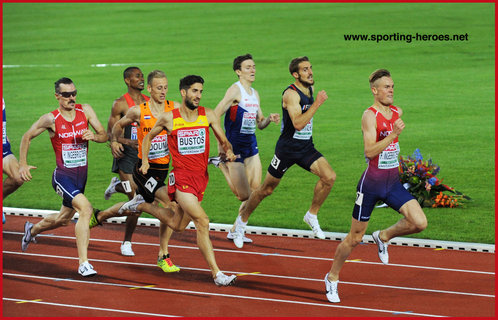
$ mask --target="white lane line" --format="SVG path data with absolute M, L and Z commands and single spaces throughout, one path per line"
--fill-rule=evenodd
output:
M 291 255 L 276 253 L 270 253 L 254 252 L 239 250 L 234 248 L 235 249 L 215 249 L 213 251 L 240 254 L 247 254 L 263 256 L 275 256 L 287 258 L 328 261 L 332 262 L 333 258 L 328 258 L 304 256 Z M 478 274 L 495 275 L 495 272 L 489 272 L 483 271 L 447 268 L 424 266 L 400 264 L 395 264 L 391 263 L 387 266 L 398 267 L 411 268 L 433 270 L 455 272 L 471 273 Z M 75 237 L 54 235 L 43 234 L 36 237 L 58 238 L 75 240 Z M 384 265 L 380 262 L 347 260 L 348 263 L 354 263 L 376 265 Z M 194 250 L 198 250 L 198 246 L 191 246 L 169 245 L 172 248 L 176 248 Z M 91 238 L 89 241 L 117 243 L 122 243 L 122 241 L 115 240 L 99 239 Z M 159 246 L 159 244 L 154 244 L 139 242 L 133 242 L 134 245 Z M 2 231 L 5 233 L 23 235 L 23 232 Z
M 212 296 L 230 298 L 234 298 L 250 300 L 269 301 L 281 303 L 285 303 L 303 305 L 323 307 L 346 309 L 355 310 L 378 312 L 382 313 L 414 315 L 433 317 L 445 317 L 447 316 L 409 312 L 409 313 L 401 311 L 377 309 L 347 306 L 328 303 L 315 303 L 300 301 L 293 301 L 289 300 L 268 298 L 249 296 L 225 294 L 210 292 L 185 290 L 168 288 L 154 287 L 147 287 L 142 290 L 149 290 L 170 292 L 184 294 L 192 294 Z M 80 280 L 64 279 L 64 281 L 96 285 L 114 286 L 123 287 L 136 287 L 136 285 L 117 284 L 105 282 L 97 282 Z M 55 281 L 60 279 L 56 278 L 17 274 L 7 273 L 3 273 L 3 275 L 28 278 L 52 280 Z
M 493 298 L 496 296 L 486 294 L 462 292 L 431 289 L 424 288 L 404 287 L 394 286 L 375 284 L 361 283 L 341 281 L 342 284 L 356 285 L 372 287 L 389 288 L 389 289 L 402 290 L 429 292 L 441 294 L 447 294 L 462 295 L 484 297 L 489 298 Z M 325 280 L 320 279 L 297 277 L 276 275 L 259 273 L 255 274 L 249 274 L 252 272 L 244 271 L 238 271 L 222 270 L 223 272 L 236 274 L 245 273 L 249 276 L 256 276 L 274 278 L 293 280 L 322 282 Z M 157 268 L 157 264 L 152 264 L 133 262 L 120 261 L 97 259 L 91 259 L 92 262 L 100 262 L 104 263 L 130 265 L 149 267 Z M 78 257 L 71 257 L 42 254 L 33 254 L 20 252 L 4 251 L 3 254 L 25 255 L 50 258 L 54 258 L 72 260 L 78 260 Z M 200 271 L 210 273 L 210 269 L 186 267 L 179 265 L 179 267 L 185 270 L 189 270 Z
M 148 316 L 171 317 L 177 317 L 177 316 L 162 314 L 149 313 L 134 311 L 122 310 L 97 307 L 91 307 L 79 305 L 73 305 L 50 302 L 44 301 L 33 301 L 3 297 L 4 302 L 5 301 L 22 302 L 39 304 L 55 306 L 60 307 L 87 309 L 92 310 L 113 312 L 130 314 L 137 315 Z M 5 312 L 5 303 L 3 307 L 3 312 Z

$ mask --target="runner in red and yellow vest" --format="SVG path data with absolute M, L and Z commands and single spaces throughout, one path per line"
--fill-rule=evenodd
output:
M 177 170 L 186 170 L 203 172 L 207 170 L 207 166 L 209 154 L 209 124 L 204 107 L 200 106 L 198 108 L 199 117 L 193 122 L 187 122 L 182 117 L 179 109 L 173 110 L 173 127 L 168 140 L 168 145 L 173 158 L 173 167 Z
M 152 140 L 151 146 L 149 152 L 149 163 L 162 164 L 169 164 L 170 160 L 167 140 L 167 132 L 164 130 Z M 155 124 L 157 120 L 153 115 L 150 109 L 148 101 L 139 106 L 140 108 L 140 128 L 137 132 L 138 144 L 138 157 L 142 160 L 142 141 L 145 136 L 152 128 Z M 165 100 L 164 105 L 164 113 L 174 109 L 174 101 Z

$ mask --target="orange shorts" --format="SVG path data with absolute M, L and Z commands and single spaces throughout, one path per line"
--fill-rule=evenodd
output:
M 176 190 L 187 193 L 191 193 L 197 197 L 199 202 L 203 200 L 204 193 L 208 183 L 208 174 L 207 170 L 202 172 L 196 171 L 181 170 L 173 169 L 169 175 L 168 191 L 169 197 L 171 201 L 175 200 L 175 194 Z

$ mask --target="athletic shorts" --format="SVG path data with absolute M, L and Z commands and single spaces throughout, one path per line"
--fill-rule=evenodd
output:
M 204 193 L 208 183 L 209 178 L 207 170 L 202 172 L 196 171 L 181 170 L 173 169 L 170 174 L 169 177 L 168 193 L 171 201 L 175 200 L 175 193 L 177 189 L 182 192 L 194 194 L 197 197 L 199 202 L 203 200 Z
M 7 139 L 6 143 L 3 144 L 3 158 L 4 158 L 9 155 L 12 154 L 10 142 Z
M 72 203 L 73 199 L 79 194 L 84 192 L 87 180 L 86 174 L 83 178 L 72 177 L 68 175 L 63 173 L 61 170 L 56 168 L 53 173 L 52 180 L 52 185 L 57 194 L 63 198 L 62 204 L 66 207 L 73 208 Z
M 132 174 L 134 169 L 135 165 L 139 159 L 137 154 L 137 150 L 129 146 L 125 145 L 123 145 L 124 149 L 124 155 L 123 157 L 118 159 L 114 158 L 113 159 L 112 172 L 115 173 L 119 173 L 119 171 L 121 171 L 127 174 Z
M 311 165 L 318 159 L 323 156 L 322 154 L 313 147 L 305 152 L 293 153 L 283 152 L 277 148 L 276 148 L 274 156 L 268 168 L 268 172 L 274 177 L 280 179 L 282 178 L 284 174 L 292 165 L 296 164 L 308 171 L 310 171 Z
M 399 212 L 399 209 L 408 201 L 415 199 L 410 193 L 409 191 L 404 188 L 398 178 L 398 179 L 390 183 L 383 182 L 376 182 L 377 189 L 372 186 L 366 186 L 363 184 L 368 183 L 373 184 L 373 182 L 365 181 L 364 177 L 366 173 L 365 171 L 357 186 L 357 196 L 352 214 L 353 218 L 359 221 L 369 221 L 372 212 L 377 202 L 380 200 L 393 209 Z
M 234 142 L 230 141 L 231 145 L 232 143 L 233 152 L 237 157 L 235 161 L 235 162 L 239 162 L 243 163 L 245 159 L 253 156 L 259 153 L 257 142 L 255 135 L 251 135 L 253 136 L 248 136 L 249 139 L 243 143 L 239 143 L 235 141 Z
M 160 164 L 150 163 L 150 167 L 146 175 L 143 175 L 139 170 L 142 164 L 142 160 L 140 158 L 136 164 L 133 171 L 133 180 L 137 186 L 137 190 L 138 194 L 142 195 L 146 202 L 151 203 L 154 201 L 155 196 L 155 192 L 161 187 L 165 186 L 165 181 L 168 175 L 169 164 Z

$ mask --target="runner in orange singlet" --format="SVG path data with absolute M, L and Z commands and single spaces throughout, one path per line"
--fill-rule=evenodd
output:
M 216 262 L 212 245 L 209 236 L 209 218 L 200 204 L 202 200 L 208 181 L 207 167 L 209 152 L 209 127 L 211 127 L 219 142 L 222 146 L 228 161 L 234 161 L 236 157 L 233 153 L 231 145 L 228 141 L 220 125 L 219 120 L 213 110 L 199 106 L 202 95 L 204 81 L 201 76 L 189 75 L 180 80 L 180 92 L 183 100 L 180 108 L 163 114 L 159 117 L 155 125 L 147 136 L 143 139 L 142 164 L 140 171 L 146 175 L 152 168 L 147 160 L 150 155 L 146 151 L 154 140 L 156 136 L 165 130 L 169 133 L 168 143 L 173 159 L 173 168 L 169 180 L 169 191 L 171 199 L 177 201 L 180 207 L 178 211 L 171 220 L 169 225 L 176 231 L 183 231 L 191 220 L 194 222 L 197 232 L 197 244 L 210 268 L 215 284 L 219 286 L 225 286 L 233 284 L 236 279 L 235 275 L 228 276 L 221 272 Z M 131 201 L 121 207 L 130 210 L 139 210 L 146 211 L 147 204 L 136 201 L 128 206 Z
M 142 211 L 152 214 L 160 220 L 160 246 L 157 264 L 164 272 L 176 272 L 181 270 L 172 263 L 169 255 L 168 244 L 173 230 L 167 227 L 166 217 L 168 212 L 176 208 L 176 204 L 170 202 L 167 191 L 167 187 L 164 182 L 167 177 L 170 158 L 167 143 L 167 135 L 165 131 L 153 140 L 152 147 L 145 148 L 148 155 L 147 161 L 153 169 L 146 175 L 141 174 L 138 170 L 142 164 L 142 140 L 155 124 L 157 118 L 163 113 L 178 107 L 179 103 L 167 100 L 168 83 L 166 75 L 161 70 L 154 70 L 148 76 L 148 84 L 147 89 L 151 95 L 151 100 L 140 105 L 130 108 L 126 115 L 114 124 L 111 137 L 111 147 L 114 157 L 118 157 L 124 149 L 122 144 L 118 140 L 125 127 L 135 122 L 139 123 L 137 134 L 139 160 L 135 165 L 133 172 L 133 179 L 137 186 L 137 197 L 151 203 L 158 200 L 167 210 L 146 210 Z M 118 214 L 107 211 L 101 211 L 98 215 L 98 221 L 103 221 Z M 140 215 L 136 210 L 128 211 L 123 208 L 119 210 L 119 215 Z

